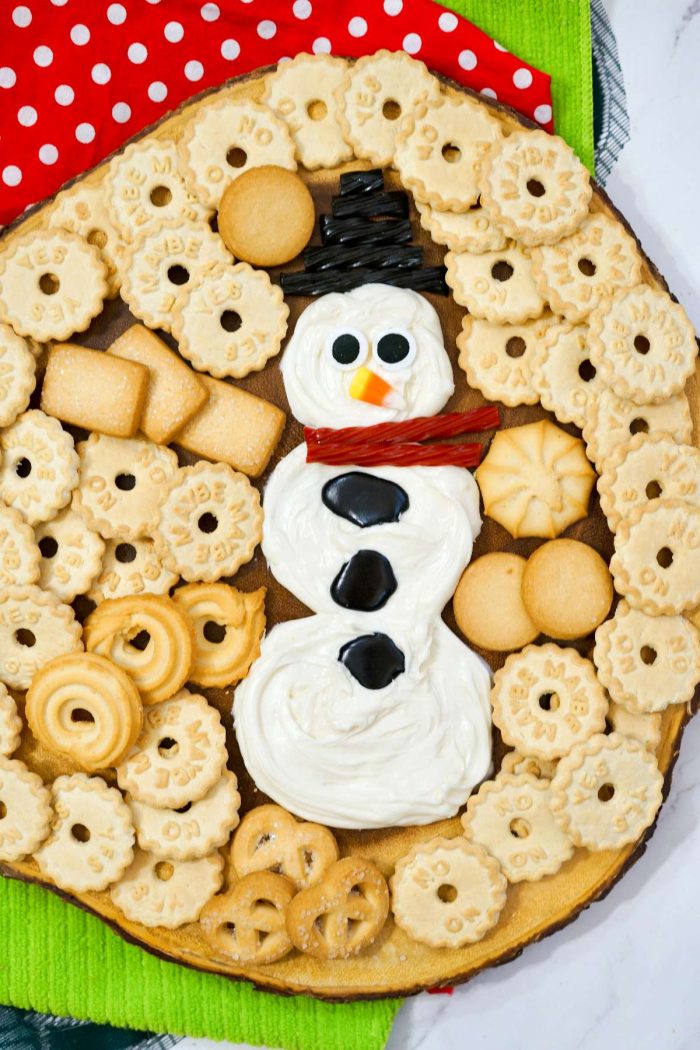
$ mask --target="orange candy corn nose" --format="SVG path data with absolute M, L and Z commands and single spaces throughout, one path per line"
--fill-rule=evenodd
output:
M 395 404 L 398 396 L 391 384 L 363 365 L 354 373 L 349 389 L 349 393 L 351 397 L 379 406 L 391 406 Z

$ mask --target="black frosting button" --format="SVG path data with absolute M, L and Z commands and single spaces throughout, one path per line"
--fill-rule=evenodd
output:
M 397 522 L 409 506 L 409 499 L 405 490 L 395 482 L 366 473 L 354 471 L 338 475 L 323 486 L 322 499 L 325 506 L 335 514 L 363 528 L 391 522 Z
M 331 595 L 336 604 L 344 608 L 364 612 L 371 612 L 382 608 L 397 589 L 397 581 L 390 562 L 385 556 L 375 550 L 360 550 L 354 554 L 348 562 L 344 564 L 331 586 Z
M 405 671 L 405 658 L 403 653 L 388 636 L 380 632 L 360 636 L 345 644 L 340 650 L 338 658 L 346 667 L 352 676 L 366 689 L 375 690 L 384 688 Z

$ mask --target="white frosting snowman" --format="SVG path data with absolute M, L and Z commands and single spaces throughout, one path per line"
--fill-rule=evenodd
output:
M 261 655 L 234 694 L 234 723 L 244 762 L 259 788 L 298 816 L 349 829 L 429 823 L 453 815 L 488 772 L 491 764 L 490 673 L 486 664 L 443 625 L 440 615 L 471 555 L 473 542 L 481 527 L 478 490 L 470 472 L 456 467 L 340 467 L 306 463 L 303 444 L 277 464 L 264 495 L 264 552 L 273 575 L 318 615 L 274 626 L 263 643 Z M 436 312 L 420 294 L 387 286 L 373 285 L 319 299 L 302 314 L 284 356 L 282 371 L 292 412 L 306 425 L 336 427 L 407 419 L 439 412 L 453 391 L 453 377 Z

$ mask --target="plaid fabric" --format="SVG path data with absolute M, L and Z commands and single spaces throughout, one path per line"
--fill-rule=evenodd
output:
M 604 185 L 623 147 L 630 137 L 630 128 L 623 77 L 615 38 L 607 16 L 603 0 L 590 0 L 593 60 L 595 161 L 596 179 Z

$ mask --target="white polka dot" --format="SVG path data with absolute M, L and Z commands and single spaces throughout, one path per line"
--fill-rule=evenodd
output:
M 223 41 L 221 45 L 221 54 L 223 58 L 231 61 L 236 59 L 240 54 L 240 46 L 236 40 L 232 38 L 230 38 Z
M 452 32 L 458 27 L 458 19 L 456 15 L 450 12 L 444 12 L 439 16 L 438 23 L 440 29 L 445 32 Z
M 53 52 L 47 45 L 40 45 L 33 51 L 33 58 L 36 65 L 42 67 L 48 67 L 53 62 Z
M 412 55 L 418 53 L 422 46 L 422 40 L 419 34 L 415 33 L 409 33 L 404 38 L 402 44 L 403 49 L 409 54 Z
M 467 71 L 473 70 L 477 64 L 477 58 L 474 52 L 470 49 L 466 49 L 461 51 L 458 57 L 458 63 L 461 68 Z
M 26 104 L 18 110 L 17 117 L 19 124 L 25 127 L 31 127 L 37 122 L 37 112 L 35 108 Z
M 266 19 L 258 23 L 257 30 L 258 36 L 265 40 L 272 39 L 275 35 L 277 31 L 276 23 L 272 20 Z
M 83 24 L 75 24 L 70 31 L 70 38 L 75 45 L 81 46 L 87 44 L 90 39 L 90 32 L 87 26 Z
M 395 16 L 401 13 L 403 6 L 403 0 L 384 0 L 384 5 L 383 5 L 385 13 L 390 16 Z
M 66 106 L 70 105 L 74 100 L 75 94 L 73 88 L 68 85 L 62 84 L 55 89 L 54 96 L 56 101 L 59 105 Z
M 165 37 L 169 42 L 174 43 L 180 42 L 184 36 L 184 29 L 181 23 L 176 21 L 172 21 L 167 23 L 164 29 L 164 33 Z
M 104 63 L 97 63 L 92 68 L 91 75 L 93 80 L 96 84 L 103 85 L 109 82 L 111 78 L 111 71 L 109 66 Z
M 125 7 L 121 4 L 117 3 L 112 3 L 107 10 L 107 17 L 109 22 L 114 25 L 122 25 L 126 19 L 127 15 Z
M 284 63 L 292 61 L 291 56 L 289 56 L 285 55 L 278 58 L 277 63 L 278 66 Z
M 123 102 L 117 102 L 112 109 L 112 116 L 115 121 L 120 124 L 125 123 L 131 118 L 131 109 L 127 103 Z
M 66 5 L 68 1 L 69 0 L 51 0 L 51 2 L 54 6 L 58 7 L 62 7 Z
M 12 88 L 16 82 L 16 73 L 11 67 L 0 67 L 0 87 L 5 88 Z
M 22 176 L 21 169 L 15 165 L 7 165 L 2 172 L 2 181 L 8 186 L 12 187 L 16 186 L 21 182 Z
M 92 124 L 86 122 L 82 122 L 75 128 L 75 136 L 78 141 L 84 144 L 87 144 L 93 141 L 95 137 L 95 130 Z
M 550 105 L 546 104 L 542 104 L 537 106 L 533 113 L 536 121 L 542 124 L 548 123 L 552 118 L 552 109 Z
M 149 99 L 154 102 L 158 103 L 163 101 L 167 95 L 167 87 L 162 81 L 154 81 L 149 86 L 147 92 Z
M 154 5 L 160 3 L 160 0 L 147 0 L 148 3 Z
M 367 32 L 368 28 L 367 21 L 361 17 L 358 16 L 351 18 L 348 24 L 348 31 L 350 35 L 356 38 L 364 36 Z
M 513 82 L 516 87 L 520 89 L 529 88 L 533 81 L 532 73 L 527 68 L 522 67 L 517 69 L 513 75 Z
M 484 87 L 486 88 L 481 89 L 480 93 L 484 96 L 494 99 L 497 99 L 497 93 L 493 89 L 489 87 Z
M 331 49 L 331 43 L 329 39 L 325 37 L 317 37 L 312 44 L 312 50 L 314 54 L 330 53 Z
M 493 42 L 494 46 L 498 51 L 504 52 L 508 51 L 506 50 L 508 49 L 498 42 L 498 41 L 494 40 Z
M 12 20 L 17 27 L 22 28 L 29 26 L 32 20 L 32 14 L 29 8 L 23 5 L 15 8 L 12 13 Z M 10 168 L 6 168 L 5 171 L 12 169 L 19 171 L 19 169 L 15 169 L 14 166 L 10 166 Z M 16 185 L 16 183 L 7 183 L 12 185 Z
M 128 57 L 131 62 L 135 64 L 141 64 L 146 61 L 148 53 L 146 48 L 141 42 L 135 42 L 130 45 L 127 52 Z
M 38 155 L 41 162 L 46 165 L 52 165 L 58 160 L 58 150 L 55 145 L 47 143 L 43 145 L 39 148 Z
M 295 0 L 293 7 L 293 13 L 296 18 L 300 20 L 305 20 L 309 18 L 312 12 L 312 4 L 307 0 Z
M 204 69 L 202 63 L 196 60 L 190 60 L 185 64 L 184 71 L 186 78 L 191 81 L 198 81 L 203 77 Z
M 216 21 L 220 16 L 220 10 L 217 4 L 208 2 L 203 5 L 200 12 L 201 16 L 205 21 L 210 22 Z

